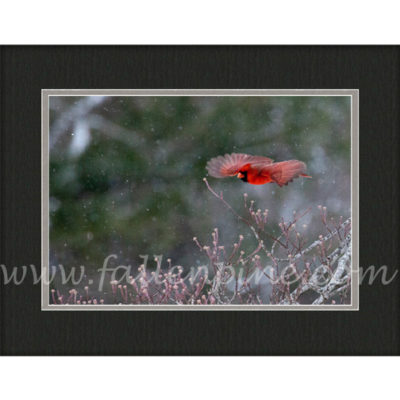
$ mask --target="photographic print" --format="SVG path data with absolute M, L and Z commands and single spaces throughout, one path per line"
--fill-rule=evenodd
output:
M 42 216 L 42 262 L 46 278 L 42 284 L 42 310 L 358 310 L 357 224 L 358 202 L 358 90 L 63 90 L 49 89 L 42 92 L 43 133 L 42 138 L 43 209 Z

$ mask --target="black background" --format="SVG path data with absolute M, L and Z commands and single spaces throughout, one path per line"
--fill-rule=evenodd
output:
M 0 103 L 1 141 L 1 249 L 0 262 L 9 268 L 31 264 L 40 265 L 41 251 L 41 88 L 101 89 L 224 88 L 351 89 L 360 89 L 360 263 L 362 267 L 388 265 L 390 277 L 398 267 L 399 255 L 399 108 L 400 92 L 399 81 L 400 47 L 373 47 L 257 46 L 189 47 L 185 46 L 97 47 L 13 47 L 1 47 L 0 59 L 1 93 Z M 40 285 L 33 285 L 29 279 L 21 286 L 1 284 L 0 349 L 2 355 L 338 355 L 400 355 L 399 321 L 400 275 L 389 286 L 383 286 L 377 281 L 371 286 L 363 284 L 360 291 L 360 311 L 332 312 L 321 311 L 213 312 L 147 312 L 41 311 Z

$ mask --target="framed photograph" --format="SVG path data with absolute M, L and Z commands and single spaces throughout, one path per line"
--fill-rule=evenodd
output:
M 302 355 L 399 354 L 398 208 L 399 60 L 399 47 L 246 46 L 18 47 L 6 46 L 1 49 L 1 298 L 1 354 L 130 355 Z
M 42 135 L 43 175 L 42 251 L 43 257 L 42 310 L 284 310 L 358 310 L 358 90 L 46 90 L 42 92 L 43 131 Z

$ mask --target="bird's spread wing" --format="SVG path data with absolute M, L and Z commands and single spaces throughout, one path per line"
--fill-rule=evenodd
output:
M 306 164 L 300 161 L 296 160 L 289 160 L 285 161 L 271 164 L 260 168 L 260 174 L 264 176 L 268 176 L 275 182 L 280 186 L 286 185 L 294 179 L 300 177 L 298 176 L 311 177 L 306 174 Z
M 261 156 L 255 156 L 244 154 L 233 153 L 231 154 L 225 154 L 225 156 L 219 156 L 211 159 L 207 164 L 206 168 L 209 175 L 218 178 L 222 178 L 236 175 L 245 165 L 250 164 L 256 163 L 265 166 L 270 164 L 274 161 L 269 158 Z

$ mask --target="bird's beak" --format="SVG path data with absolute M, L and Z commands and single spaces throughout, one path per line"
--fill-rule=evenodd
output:
M 240 171 L 237 175 L 237 178 L 240 179 L 244 178 L 244 173 L 243 175 Z

